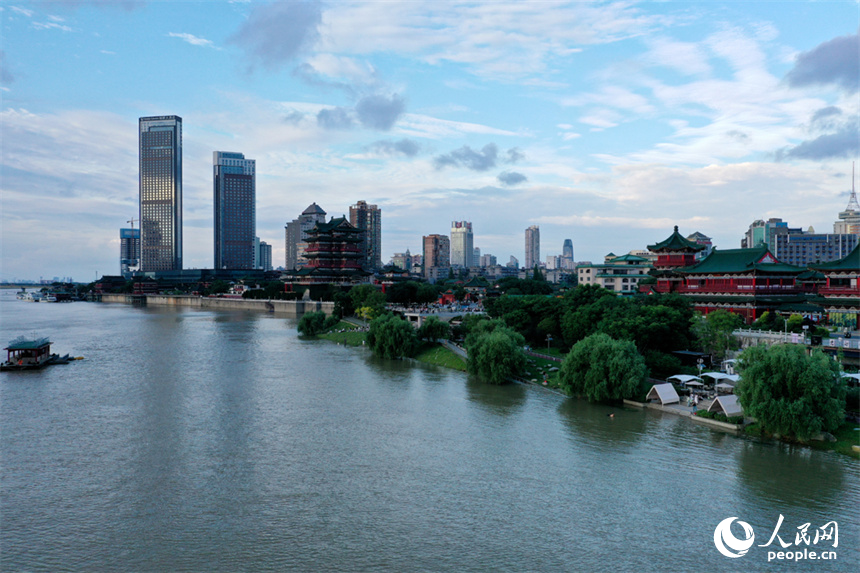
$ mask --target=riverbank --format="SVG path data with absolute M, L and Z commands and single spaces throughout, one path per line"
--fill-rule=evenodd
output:
M 334 302 L 295 300 L 297 301 L 275 300 L 263 300 L 221 297 L 208 297 L 189 295 L 143 295 L 121 294 L 98 294 L 95 302 L 128 304 L 139 306 L 161 306 L 208 309 L 213 310 L 237 310 L 257 312 L 267 312 L 292 318 L 296 318 L 310 312 L 323 312 L 327 315 L 332 315 L 334 308 Z

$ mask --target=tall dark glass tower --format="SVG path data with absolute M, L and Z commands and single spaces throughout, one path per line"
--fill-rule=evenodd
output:
M 240 153 L 214 151 L 213 156 L 214 198 L 214 268 L 219 269 L 255 269 L 256 250 L 255 171 L 255 160 L 247 159 Z
M 177 116 L 156 116 L 139 118 L 139 137 L 140 159 L 139 167 L 141 259 L 140 271 L 182 270 L 182 118 Z

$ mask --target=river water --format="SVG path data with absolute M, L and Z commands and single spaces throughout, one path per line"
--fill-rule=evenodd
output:
M 858 463 L 835 454 L 738 438 L 665 414 L 592 405 L 528 386 L 490 387 L 461 373 L 405 361 L 380 361 L 364 350 L 296 337 L 295 321 L 269 315 L 86 303 L 40 304 L 20 302 L 7 290 L 0 295 L 0 342 L 31 332 L 52 338 L 54 351 L 86 359 L 36 372 L 0 373 L 0 446 L 2 453 L 0 568 L 4 571 L 472 571 L 857 571 L 860 564 Z M 836 551 L 835 561 L 767 562 L 778 541 L 765 548 L 781 514 L 785 517 L 778 535 L 794 548 L 796 528 L 810 522 L 810 532 L 834 520 L 838 525 L 838 548 L 822 540 L 806 549 Z M 757 544 L 743 557 L 725 558 L 714 546 L 714 527 L 729 516 L 751 524 Z M 731 531 L 742 538 L 737 522 Z

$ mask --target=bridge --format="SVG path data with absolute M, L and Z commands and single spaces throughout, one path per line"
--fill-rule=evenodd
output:
M 740 340 L 742 349 L 757 345 L 788 344 L 799 344 L 808 347 L 819 348 L 829 354 L 837 354 L 840 350 L 845 358 L 845 363 L 860 364 L 860 336 L 854 335 L 850 337 L 842 336 L 823 338 L 820 344 L 813 344 L 811 336 L 798 333 L 766 331 L 747 329 L 738 329 L 732 333 Z
M 388 309 L 397 314 L 401 315 L 417 328 L 421 326 L 427 318 L 433 316 L 444 322 L 451 322 L 453 319 L 470 315 L 479 315 L 484 316 L 486 313 L 482 310 L 471 308 L 456 309 L 452 310 L 448 307 L 442 307 L 420 308 L 389 305 Z

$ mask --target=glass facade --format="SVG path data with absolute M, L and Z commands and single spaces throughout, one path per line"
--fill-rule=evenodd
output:
M 141 235 L 140 270 L 147 271 L 182 270 L 182 119 L 177 116 L 156 116 L 139 118 L 139 178 Z
M 255 269 L 256 251 L 255 160 L 247 159 L 240 153 L 215 151 L 213 156 L 214 204 L 214 265 L 216 269 Z

